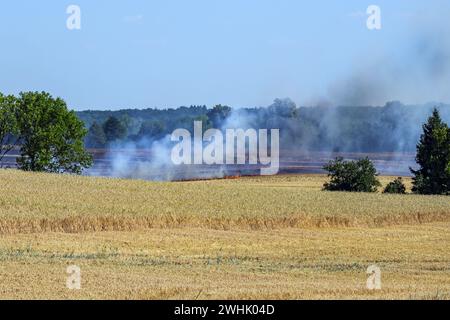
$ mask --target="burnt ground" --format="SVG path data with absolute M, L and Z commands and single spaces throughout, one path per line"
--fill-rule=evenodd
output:
M 260 165 L 189 165 L 175 166 L 170 164 L 170 159 L 165 163 L 155 163 L 154 159 L 161 158 L 150 149 L 134 150 L 118 149 L 114 150 L 98 149 L 89 149 L 94 157 L 94 166 L 84 173 L 93 176 L 111 176 L 129 178 L 139 178 L 151 180 L 177 180 L 247 176 L 260 174 Z M 323 166 L 329 161 L 339 156 L 349 160 L 354 160 L 365 157 L 371 158 L 380 175 L 410 176 L 409 167 L 415 166 L 415 153 L 401 153 L 389 152 L 377 153 L 321 152 L 290 151 L 280 150 L 280 167 L 279 174 L 303 174 L 324 173 Z M 8 155 L 0 162 L 4 168 L 16 168 L 15 159 L 18 154 L 17 150 Z M 119 156 L 126 156 L 125 168 L 116 169 L 114 160 Z

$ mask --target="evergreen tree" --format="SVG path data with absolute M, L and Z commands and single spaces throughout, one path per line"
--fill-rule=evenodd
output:
M 120 120 L 113 116 L 110 116 L 103 125 L 103 130 L 106 136 L 107 143 L 108 142 L 113 142 L 115 141 L 124 139 L 126 136 L 127 132 L 126 128 Z
M 149 120 L 151 121 L 147 121 L 143 122 L 139 131 L 138 134 L 139 137 L 145 137 L 149 138 L 158 139 L 162 137 L 164 133 L 165 127 L 163 122 L 161 121 L 155 121 Z
M 423 126 L 423 133 L 417 146 L 416 162 L 421 166 L 418 170 L 410 170 L 414 174 L 413 183 L 413 192 L 421 194 L 450 194 L 450 130 L 447 124 L 443 122 L 437 109 L 433 109 L 433 114 Z
M 86 137 L 86 145 L 91 148 L 104 148 L 106 144 L 106 136 L 102 127 L 96 122 L 94 122 L 90 128 Z

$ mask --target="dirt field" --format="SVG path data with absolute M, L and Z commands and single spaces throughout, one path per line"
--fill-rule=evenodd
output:
M 326 177 L 320 175 L 271 177 L 177 183 L 165 183 L 37 174 L 0 170 L 0 179 L 5 186 L 0 196 L 0 298 L 111 299 L 231 299 L 251 298 L 286 299 L 330 298 L 450 299 L 450 201 L 448 197 L 433 196 L 333 193 L 319 191 Z M 382 274 L 382 290 L 369 292 L 366 287 L 366 268 L 374 264 L 380 267 Z M 78 265 L 81 270 L 81 290 L 69 290 L 66 286 L 68 265 Z M 384 184 L 393 178 L 382 177 Z

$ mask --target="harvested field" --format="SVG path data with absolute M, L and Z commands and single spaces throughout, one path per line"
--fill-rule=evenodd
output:
M 333 193 L 320 191 L 326 177 L 322 175 L 259 177 L 222 180 L 166 183 L 28 173 L 0 169 L 0 178 L 5 186 L 0 198 L 0 297 L 8 299 L 100 299 L 382 299 L 450 299 L 450 202 L 448 197 L 433 196 Z M 382 269 L 382 291 L 369 291 L 366 287 L 366 268 L 374 263 Z M 81 290 L 69 290 L 66 286 L 66 267 L 74 264 L 81 268 Z M 381 177 L 384 185 L 393 177 Z
M 185 182 L 154 182 L 101 178 L 95 178 L 19 172 L 12 170 L 1 170 L 0 177 L 6 188 L 0 199 L 0 233 L 72 232 L 111 231 L 129 231 L 153 228 L 169 228 L 190 227 L 226 230 L 235 229 L 261 230 L 283 228 L 345 227 L 375 227 L 404 224 L 450 221 L 450 198 L 443 196 L 397 195 L 323 192 L 320 188 L 327 178 L 321 175 L 253 177 L 239 179 Z M 385 185 L 393 177 L 382 177 L 382 181 Z

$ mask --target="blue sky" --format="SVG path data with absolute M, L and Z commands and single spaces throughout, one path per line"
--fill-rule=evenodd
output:
M 334 87 L 349 78 L 354 70 L 362 70 L 365 64 L 388 59 L 403 61 L 408 58 L 407 49 L 413 37 L 431 24 L 448 24 L 450 4 L 448 0 L 385 0 L 310 1 L 288 0 L 190 0 L 152 1 L 148 0 L 106 1 L 101 0 L 43 1 L 16 0 L 0 3 L 0 38 L 1 42 L 0 65 L 0 91 L 6 94 L 32 90 L 44 90 L 65 99 L 70 107 L 78 110 L 159 107 L 176 107 L 181 105 L 222 103 L 237 107 L 269 105 L 274 98 L 290 97 L 299 105 L 310 104 L 327 97 Z M 382 30 L 370 31 L 366 28 L 366 9 L 371 4 L 379 5 L 382 13 Z M 66 7 L 71 4 L 80 5 L 82 29 L 71 31 L 66 28 Z M 411 100 L 446 99 L 447 95 L 425 89 L 422 95 L 412 96 Z M 409 98 L 401 89 L 399 93 L 389 91 L 378 99 Z

